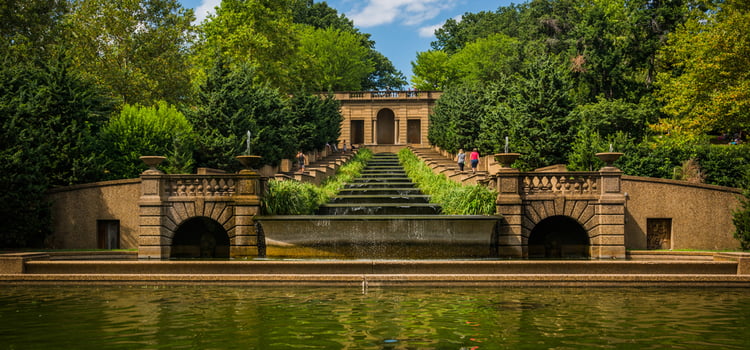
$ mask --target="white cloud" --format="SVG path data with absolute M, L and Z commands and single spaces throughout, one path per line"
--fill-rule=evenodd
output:
M 421 27 L 418 31 L 419 37 L 425 38 L 429 38 L 434 36 L 435 31 L 441 27 L 446 23 L 442 21 L 442 23 L 430 26 Z M 460 15 L 452 18 L 458 22 L 462 21 L 462 15 Z
M 199 24 L 210 14 L 208 13 L 215 14 L 215 8 L 221 4 L 221 0 L 202 0 L 201 4 L 195 10 L 196 19 L 194 24 Z
M 353 20 L 356 25 L 363 28 L 395 23 L 406 25 L 418 25 L 436 17 L 444 10 L 454 7 L 460 0 L 367 0 L 364 5 L 358 6 L 346 16 Z

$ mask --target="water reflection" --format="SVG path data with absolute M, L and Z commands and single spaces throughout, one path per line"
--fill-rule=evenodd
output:
M 380 289 L 370 287 L 364 295 L 359 288 L 268 288 L 213 286 L 11 287 L 5 286 L 0 297 L 0 333 L 2 348 L 155 349 L 488 349 L 548 348 L 567 349 L 592 348 L 678 348 L 687 349 L 730 348 L 750 348 L 750 295 L 743 289 L 551 289 L 530 288 L 492 289 Z

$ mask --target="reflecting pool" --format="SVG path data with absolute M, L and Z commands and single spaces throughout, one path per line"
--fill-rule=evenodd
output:
M 5 349 L 552 349 L 602 348 L 607 349 L 750 349 L 750 292 L 746 289 L 585 288 L 371 288 L 366 291 L 356 288 L 213 286 L 0 286 L 0 348 Z

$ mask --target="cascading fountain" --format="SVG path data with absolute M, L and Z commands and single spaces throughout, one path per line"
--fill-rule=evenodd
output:
M 263 216 L 255 218 L 262 224 L 265 237 L 266 258 L 389 258 L 418 259 L 443 258 L 483 258 L 492 257 L 495 227 L 500 217 L 496 216 L 476 216 L 442 215 L 439 204 L 429 202 L 429 196 L 424 195 L 406 175 L 395 154 L 376 154 L 361 173 L 361 177 L 346 185 L 329 203 L 322 206 L 316 215 Z

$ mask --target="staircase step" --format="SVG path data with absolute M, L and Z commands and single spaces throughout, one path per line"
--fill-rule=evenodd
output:
M 337 204 L 329 203 L 320 207 L 318 211 L 319 215 L 437 215 L 441 213 L 440 205 L 429 203 L 390 204 L 386 203 L 369 203 L 347 204 Z
M 400 195 L 396 194 L 392 195 L 384 194 L 359 194 L 355 195 L 339 195 L 333 198 L 328 204 L 360 204 L 358 203 L 366 204 L 388 204 L 421 203 L 429 203 L 430 196 L 421 194 L 415 195 Z

